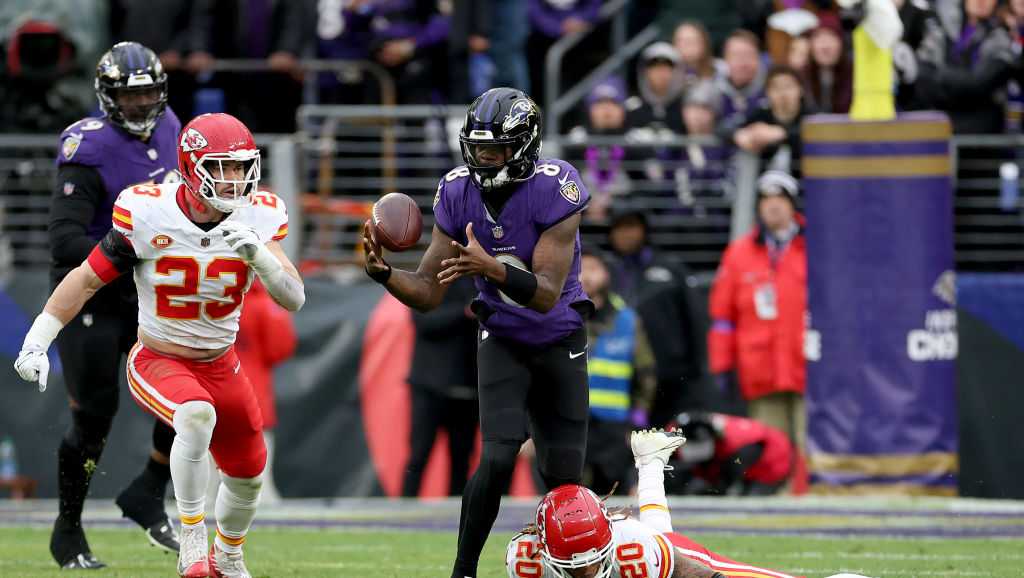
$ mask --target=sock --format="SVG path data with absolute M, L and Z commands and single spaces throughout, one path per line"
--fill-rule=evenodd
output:
M 511 479 L 520 444 L 516 443 L 485 442 L 483 447 L 479 466 L 467 485 L 462 501 L 457 556 L 452 574 L 453 578 L 476 577 L 479 558 L 497 515 L 502 494 L 506 492 Z
M 181 522 L 185 525 L 193 525 L 203 522 L 205 515 L 205 493 L 209 475 L 208 454 L 209 447 L 216 421 L 216 412 L 210 403 L 203 401 L 189 401 L 179 406 L 175 412 L 173 422 L 177 433 L 171 448 L 169 466 Z
M 62 440 L 58 450 L 59 526 L 77 528 L 81 526 L 81 515 L 93 474 L 96 469 L 106 443 L 106 437 L 110 430 L 111 418 L 94 416 L 73 410 L 71 426 Z
M 672 523 L 664 487 L 664 469 L 665 465 L 660 459 L 655 459 L 639 468 L 639 477 L 637 487 L 637 500 L 640 506 L 639 518 L 641 522 L 661 533 L 673 532 Z
M 254 518 L 259 501 L 262 485 L 262 477 L 248 478 L 237 478 L 223 475 L 215 503 L 215 513 L 217 521 L 217 532 L 215 540 L 217 547 L 224 552 L 235 553 L 239 552 Z
M 144 470 L 118 495 L 116 502 L 126 516 L 145 528 L 164 522 L 166 518 L 166 514 L 163 503 L 167 484 L 170 478 L 170 465 L 162 464 L 150 458 Z

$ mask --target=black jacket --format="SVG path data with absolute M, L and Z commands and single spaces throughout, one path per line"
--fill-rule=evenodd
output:
M 413 312 L 416 335 L 412 365 L 408 380 L 412 387 L 431 389 L 449 397 L 465 399 L 475 395 L 477 382 L 476 365 L 476 349 L 477 321 L 467 315 L 468 306 L 477 293 L 474 283 L 469 277 L 458 280 L 449 288 L 441 305 L 435 309 L 426 313 Z

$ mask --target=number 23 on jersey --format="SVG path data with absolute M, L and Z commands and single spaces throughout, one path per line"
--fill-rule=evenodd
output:
M 209 319 L 220 319 L 229 315 L 241 304 L 249 278 L 249 266 L 239 258 L 218 257 L 209 262 L 203 272 L 199 262 L 192 256 L 164 256 L 155 261 L 155 272 L 160 275 L 170 276 L 176 273 L 182 273 L 182 283 L 157 284 L 154 288 L 156 296 L 156 313 L 158 317 L 169 319 L 186 320 L 198 319 L 202 311 Z M 217 280 L 226 275 L 233 275 L 233 281 L 225 284 L 222 296 L 228 298 L 231 302 L 184 300 L 180 298 L 198 296 L 200 287 L 201 275 L 204 280 Z

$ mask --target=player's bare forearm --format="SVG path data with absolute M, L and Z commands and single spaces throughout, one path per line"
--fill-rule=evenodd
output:
M 83 263 L 68 273 L 55 289 L 44 307 L 44 311 L 54 316 L 65 325 L 69 322 L 79 313 L 86 302 L 105 284 L 97 275 L 87 261 Z
M 674 551 L 674 570 L 671 578 L 722 578 L 722 576 L 714 570 L 696 561 L 682 555 L 678 551 Z
M 438 274 L 442 270 L 441 261 L 459 253 L 451 247 L 452 238 L 435 226 L 432 231 L 431 242 L 415 272 L 392 268 L 390 276 L 385 284 L 386 289 L 400 301 L 410 307 L 422 312 L 435 309 L 442 301 L 448 287 L 438 281 Z M 379 247 L 374 247 L 371 255 L 378 255 Z
M 559 300 L 574 257 L 574 246 L 581 218 L 578 213 L 545 231 L 540 237 L 534 250 L 533 258 L 534 274 L 537 279 L 537 289 L 528 307 L 542 313 L 550 311 Z

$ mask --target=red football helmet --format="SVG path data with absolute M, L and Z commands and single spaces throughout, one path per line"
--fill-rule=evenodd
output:
M 613 570 L 613 545 L 612 522 L 603 502 L 590 490 L 580 485 L 568 484 L 556 488 L 545 495 L 537 510 L 536 523 L 542 545 L 542 563 L 558 577 L 572 578 L 568 570 L 587 567 L 596 564 L 600 565 L 594 578 L 607 578 Z
M 248 128 L 240 121 L 231 115 L 222 113 L 211 113 L 198 116 L 186 125 L 181 132 L 178 150 L 179 156 L 179 170 L 186 186 L 195 194 L 205 200 L 215 209 L 226 213 L 250 205 L 260 176 L 260 153 Z M 242 162 L 244 176 L 240 179 L 224 178 L 224 165 L 226 161 Z M 217 184 L 231 184 L 230 188 L 218 194 Z

